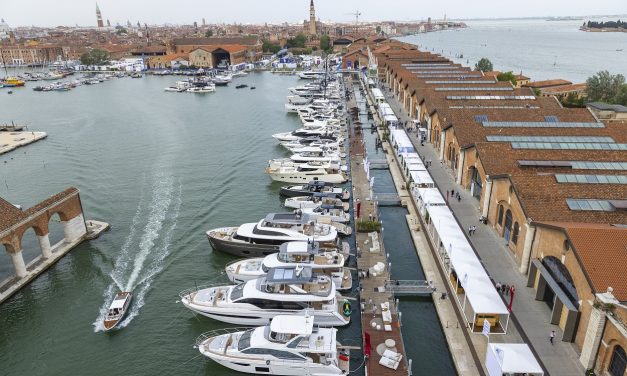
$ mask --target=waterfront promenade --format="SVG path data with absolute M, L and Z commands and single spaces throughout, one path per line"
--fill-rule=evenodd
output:
M 469 239 L 480 258 L 488 273 L 493 279 L 517 287 L 511 315 L 512 323 L 506 336 L 492 336 L 491 341 L 498 342 L 527 342 L 541 362 L 548 374 L 555 376 L 570 376 L 581 375 L 585 372 L 578 360 L 578 355 L 572 343 L 560 341 L 562 333 L 558 326 L 549 324 L 546 319 L 550 314 L 550 308 L 543 302 L 535 300 L 533 290 L 526 287 L 527 277 L 520 274 L 513 256 L 502 239 L 488 227 L 479 222 L 480 213 L 478 201 L 465 190 L 454 182 L 450 169 L 439 163 L 439 153 L 429 144 L 421 146 L 416 134 L 409 135 L 417 152 L 433 162 L 429 172 L 440 191 L 446 198 L 446 191 L 453 189 L 461 194 L 461 201 L 452 200 L 449 205 L 463 230 L 472 225 L 477 226 L 477 232 Z M 403 110 L 395 97 L 386 95 L 386 99 L 402 123 L 411 120 L 407 113 Z M 472 339 L 478 351 L 486 345 L 481 346 L 481 342 L 485 342 L 481 336 L 474 335 Z M 549 333 L 554 329 L 558 334 L 554 346 L 549 343 Z M 485 350 L 477 352 L 481 359 L 485 354 Z
M 371 353 L 370 357 L 364 364 L 366 375 L 396 375 L 408 373 L 408 362 L 403 343 L 398 313 L 394 304 L 394 297 L 392 293 L 382 288 L 390 277 L 383 240 L 378 232 L 355 232 L 357 251 L 357 261 L 360 284 L 361 323 L 364 339 L 364 354 Z M 376 218 L 376 203 L 370 199 L 370 184 L 363 165 L 363 159 L 365 152 L 361 128 L 356 128 L 354 122 L 350 120 L 349 127 L 351 174 L 353 207 L 357 208 L 356 201 L 361 201 L 359 216 L 355 209 L 354 215 L 355 223 L 361 218 L 368 218 L 371 214 Z M 379 364 L 380 357 L 387 348 L 402 355 L 402 359 L 396 370 L 385 367 Z M 379 262 L 385 264 L 385 270 L 381 273 L 372 273 L 372 267 Z M 347 103 L 347 109 L 358 107 L 356 101 L 352 97 Z M 353 84 L 349 82 L 346 86 L 348 90 L 353 91 Z M 386 313 L 382 307 L 388 307 Z M 369 344 L 364 338 L 369 337 Z
M 44 132 L 36 132 L 26 131 L 12 132 L 6 131 L 8 132 L 0 132 L 0 155 L 6 153 L 18 148 L 40 140 L 46 138 L 47 134 Z

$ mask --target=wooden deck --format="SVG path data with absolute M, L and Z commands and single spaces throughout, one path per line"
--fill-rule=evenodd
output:
M 365 364 L 367 375 L 385 376 L 390 375 L 402 375 L 408 373 L 408 363 L 401 334 L 397 311 L 394 305 L 394 297 L 391 293 L 379 288 L 385 286 L 385 281 L 391 279 L 387 267 L 388 263 L 381 234 L 379 234 L 379 247 L 373 247 L 373 238 L 367 233 L 359 233 L 355 235 L 358 255 L 357 262 L 360 273 L 359 281 L 362 290 L 360 294 L 362 334 L 362 341 L 366 333 L 370 335 L 371 353 L 370 359 Z M 363 167 L 364 149 L 363 134 L 360 126 L 355 127 L 351 114 L 351 108 L 358 106 L 353 97 L 347 102 L 347 108 L 349 115 L 349 128 L 351 167 L 351 176 L 353 188 L 353 206 L 356 210 L 356 200 L 360 199 L 361 203 L 360 217 L 354 210 L 355 222 L 360 218 L 368 218 L 369 214 L 377 218 L 376 205 L 370 199 L 370 185 Z M 403 357 L 396 371 L 378 364 L 382 356 L 377 351 L 385 350 L 385 342 L 388 338 L 394 340 L 396 352 L 401 353 Z M 389 303 L 392 319 L 390 325 L 392 331 L 385 331 L 381 309 L 381 303 Z M 386 265 L 386 270 L 375 277 L 371 272 L 368 277 L 364 275 L 366 271 L 379 262 Z M 348 80 L 346 86 L 352 93 L 353 87 L 352 82 Z M 372 307 L 376 307 L 374 313 Z M 357 80 L 356 85 L 360 85 Z

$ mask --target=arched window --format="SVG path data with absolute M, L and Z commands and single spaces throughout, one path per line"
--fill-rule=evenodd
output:
M 518 239 L 520 230 L 518 222 L 515 222 L 513 229 L 512 238 L 512 242 L 513 244 L 517 244 Z
M 498 224 L 502 226 L 503 222 L 503 214 L 504 210 L 502 205 L 499 205 L 498 214 L 498 221 L 497 219 Z
M 627 356 L 624 349 L 620 345 L 616 345 L 614 348 L 611 359 L 608 369 L 609 374 L 613 376 L 623 376 L 627 367 Z
M 579 300 L 576 288 L 573 279 L 565 265 L 558 258 L 551 256 L 547 256 L 542 259 L 542 263 L 550 274 L 554 279 L 575 307 L 579 307 Z
M 564 253 L 570 250 L 570 243 L 568 239 L 566 239 L 565 241 L 564 239 L 563 245 L 563 249 Z
M 509 241 L 511 237 L 512 225 L 513 219 L 511 210 L 507 209 L 505 216 L 505 221 L 504 225 L 503 236 L 506 240 L 507 241 Z

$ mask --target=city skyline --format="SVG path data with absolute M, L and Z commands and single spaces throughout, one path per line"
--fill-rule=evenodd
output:
M 507 18 L 627 14 L 627 4 L 620 0 L 609 0 L 601 4 L 583 3 L 574 7 L 571 1 L 557 0 L 549 4 L 536 0 L 528 1 L 523 8 L 512 0 L 501 1 L 496 8 L 493 0 L 482 0 L 468 4 L 460 0 L 446 0 L 438 3 L 420 4 L 407 0 L 396 0 L 384 3 L 371 0 L 338 3 L 327 0 L 317 0 L 315 2 L 317 18 L 322 21 L 354 22 L 357 9 L 361 13 L 360 21 L 370 22 L 377 21 L 412 21 L 443 18 L 445 14 L 450 19 Z M 121 0 L 100 0 L 98 4 L 104 20 L 109 20 L 112 25 L 140 22 L 150 24 L 201 24 L 203 17 L 208 24 L 227 23 L 262 24 L 267 22 L 272 24 L 301 22 L 308 19 L 309 1 L 295 2 L 287 2 L 283 0 L 269 0 L 262 3 L 249 0 L 242 0 L 229 4 L 221 4 L 218 11 L 210 4 L 193 0 L 182 0 L 176 3 L 166 3 L 156 7 L 144 0 L 135 1 L 130 4 Z M 6 3 L 0 9 L 0 17 L 6 20 L 12 27 L 27 26 L 96 26 L 96 2 L 79 2 L 75 0 L 61 0 L 49 5 L 36 0 L 23 0 L 25 1 Z M 30 12 L 34 8 L 38 8 L 38 13 Z M 72 12 L 60 11 L 72 8 Z

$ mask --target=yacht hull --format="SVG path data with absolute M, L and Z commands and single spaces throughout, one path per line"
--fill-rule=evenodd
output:
M 291 376 L 300 376 L 304 375 L 321 376 L 342 375 L 343 373 L 337 367 L 333 366 L 316 365 L 303 363 L 293 363 L 281 362 L 280 360 L 274 361 L 269 361 L 269 364 L 264 360 L 238 358 L 231 361 L 228 357 L 223 357 L 214 355 L 204 354 L 208 357 L 224 367 L 232 369 L 239 372 L 254 374 L 265 374 Z
M 218 250 L 227 253 L 240 257 L 248 258 L 253 257 L 263 257 L 273 253 L 279 252 L 280 245 L 274 245 L 258 244 L 241 242 L 219 239 L 207 234 L 209 242 L 214 250 Z
M 215 320 L 231 324 L 249 326 L 257 326 L 268 325 L 275 316 L 280 315 L 303 315 L 306 310 L 252 310 L 239 308 L 203 307 L 201 308 L 195 305 L 190 305 L 183 301 L 187 308 L 198 314 L 211 318 Z M 348 324 L 350 320 L 342 317 L 338 312 L 320 311 L 309 312 L 312 315 L 317 325 L 324 327 L 337 326 L 343 326 Z

